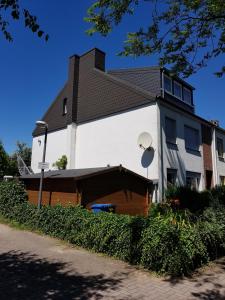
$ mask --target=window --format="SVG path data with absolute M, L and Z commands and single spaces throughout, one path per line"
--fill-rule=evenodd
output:
M 183 87 L 183 101 L 191 105 L 192 105 L 192 94 L 191 90 L 190 90 L 185 87 Z
M 172 82 L 171 78 L 167 77 L 169 76 L 164 75 L 164 87 L 165 91 L 172 94 Z
M 221 138 L 217 138 L 217 148 L 218 156 L 219 158 L 223 158 L 224 153 L 223 144 L 223 140 Z
M 199 188 L 200 181 L 201 175 L 200 173 L 192 172 L 187 171 L 186 174 L 186 186 L 191 188 L 194 189 L 198 190 Z
M 66 115 L 67 113 L 67 99 L 66 97 L 63 101 L 63 115 Z
M 182 85 L 175 81 L 174 82 L 174 96 L 180 99 L 182 99 Z
M 165 128 L 166 142 L 169 143 L 176 144 L 176 121 L 167 117 L 165 119 Z
M 177 174 L 177 170 L 175 169 L 167 169 L 167 187 L 176 185 Z
M 225 184 L 225 176 L 220 176 L 220 184 L 224 186 Z
M 184 126 L 184 127 L 185 145 L 186 149 L 192 150 L 199 151 L 199 144 L 200 146 L 199 139 L 199 131 L 196 129 L 192 128 L 188 126 Z

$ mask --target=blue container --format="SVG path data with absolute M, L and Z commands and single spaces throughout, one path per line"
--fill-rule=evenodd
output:
M 113 212 L 114 214 L 115 210 L 115 205 L 111 204 L 95 204 L 91 206 L 91 208 L 94 213 L 105 212 Z

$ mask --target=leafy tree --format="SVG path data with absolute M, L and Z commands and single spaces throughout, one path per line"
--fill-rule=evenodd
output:
M 17 141 L 17 148 L 15 152 L 10 156 L 9 155 L 10 163 L 10 175 L 15 176 L 19 176 L 19 173 L 17 161 L 17 155 L 19 155 L 23 160 L 28 167 L 30 167 L 31 163 L 31 156 L 32 152 L 31 148 L 27 146 L 27 144 L 23 142 Z
M 38 37 L 42 37 L 47 41 L 49 37 L 47 33 L 46 35 L 42 29 L 41 29 L 39 24 L 37 22 L 37 17 L 31 14 L 29 10 L 25 8 L 22 7 L 19 1 L 20 0 L 0 0 L 0 30 L 4 36 L 6 40 L 11 41 L 13 41 L 13 38 L 11 34 L 8 30 L 9 22 L 10 19 L 14 21 L 16 21 L 22 19 L 24 20 L 24 25 L 34 33 L 36 33 Z
M 4 175 L 12 175 L 8 173 L 10 170 L 10 160 L 8 155 L 5 150 L 2 142 L 0 140 L 0 178 L 3 178 Z
M 53 162 L 53 167 L 57 167 L 59 170 L 63 170 L 66 169 L 67 164 L 68 160 L 67 162 L 67 157 L 66 155 L 62 155 L 62 157 L 58 159 L 54 164 Z
M 23 160 L 28 167 L 31 165 L 31 156 L 32 152 L 31 148 L 27 146 L 27 144 L 23 142 L 17 141 L 17 148 L 15 152 L 12 156 L 11 158 L 15 160 L 17 160 L 17 155 L 20 155 Z
M 201 68 L 206 66 L 209 60 L 225 53 L 225 0 L 146 0 L 142 1 L 138 0 L 99 0 L 94 2 L 88 11 L 88 15 L 85 19 L 93 24 L 92 28 L 87 31 L 91 35 L 97 31 L 104 36 L 108 35 L 115 25 L 119 25 L 126 14 L 134 14 L 136 8 L 144 2 L 151 2 L 151 16 L 149 19 L 149 26 L 146 28 L 141 28 L 134 32 L 129 32 L 125 44 L 124 49 L 120 54 L 125 56 L 132 55 L 138 56 L 145 55 L 160 54 L 159 61 L 160 65 L 170 64 L 173 72 L 187 77 L 196 72 Z M 215 74 L 219 77 L 223 76 L 225 72 L 225 64 Z

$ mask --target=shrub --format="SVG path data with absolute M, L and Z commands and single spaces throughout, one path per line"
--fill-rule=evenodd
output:
M 33 205 L 27 201 L 27 197 L 23 185 L 13 182 L 4 182 L 0 184 L 0 214 L 8 219 L 16 221 L 34 230 L 38 230 L 46 234 L 62 239 L 79 246 L 107 254 L 132 263 L 140 264 L 146 268 L 162 273 L 174 275 L 187 274 L 193 271 L 197 267 L 225 252 L 225 208 L 218 210 L 211 208 L 204 211 L 198 218 L 192 213 L 186 210 L 173 210 L 169 204 L 165 203 L 158 205 L 153 205 L 148 217 L 134 217 L 109 213 L 104 213 L 94 214 L 79 206 L 73 206 L 63 207 L 59 205 L 54 207 L 44 206 L 40 211 Z
M 211 208 L 209 208 L 205 210 L 203 214 L 200 218 L 197 224 L 197 228 L 200 234 L 201 238 L 207 249 L 208 254 L 210 259 L 214 259 L 225 253 L 225 243 L 224 245 L 225 239 L 225 209 L 220 210 L 216 210 Z
M 223 206 L 225 206 L 225 186 L 218 186 L 214 187 L 211 191 L 211 193 L 213 201 L 214 207 Z
M 189 274 L 191 272 L 197 267 L 208 261 L 207 251 L 195 226 L 190 224 L 188 220 L 181 215 L 170 212 L 166 212 L 168 213 L 157 217 L 150 218 L 149 226 L 143 231 L 141 245 L 142 243 L 141 263 L 144 267 L 161 273 L 165 273 L 173 275 Z
M 210 191 L 207 191 L 199 192 L 196 190 L 188 187 L 182 186 L 178 186 L 180 187 L 173 187 L 169 188 L 166 192 L 166 197 L 169 204 L 175 209 L 189 209 L 191 212 L 196 213 L 202 213 L 205 208 L 209 207 L 211 202 L 212 202 L 212 196 Z M 176 204 L 175 200 L 179 200 Z

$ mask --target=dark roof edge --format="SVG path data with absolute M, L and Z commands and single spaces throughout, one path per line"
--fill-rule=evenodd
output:
M 105 167 L 104 169 L 93 172 L 92 172 L 89 174 L 87 174 L 79 176 L 71 176 L 65 177 L 67 176 L 61 177 L 54 176 L 52 177 L 45 177 L 43 178 L 50 179 L 60 179 L 65 178 L 63 179 L 70 178 L 75 178 L 76 180 L 76 181 L 85 179 L 104 174 L 115 171 L 123 172 L 128 173 L 139 178 L 144 181 L 148 182 L 149 183 L 153 181 L 149 179 L 130 170 L 126 168 L 121 165 L 117 166 L 109 167 Z M 32 175 L 28 175 L 24 176 L 20 176 L 20 179 L 24 180 L 27 179 L 39 179 L 39 177 L 41 173 L 37 173 L 35 174 L 33 174 L 33 176 L 35 176 L 36 175 L 37 177 L 32 177 Z M 50 173 L 51 171 L 44 173 Z M 73 169 L 69 169 L 67 170 L 71 170 Z M 66 169 L 65 171 L 67 171 Z M 53 172 L 55 172 L 54 170 Z
M 113 69 L 107 71 L 107 73 L 113 73 L 128 72 L 143 71 L 155 70 L 159 70 L 162 69 L 158 66 L 150 66 L 148 67 L 143 67 L 129 68 Z
M 72 124 L 73 123 L 69 123 L 65 126 L 62 126 L 58 128 L 50 130 L 47 131 L 48 134 L 51 133 L 64 129 L 66 129 L 68 125 Z M 34 137 L 38 137 L 44 135 L 44 130 L 42 133 L 38 134 L 32 133 L 33 138 Z
M 61 88 L 60 92 L 57 94 L 55 98 L 51 103 L 47 110 L 41 118 L 40 120 L 44 120 L 44 119 L 46 116 L 51 110 L 55 103 L 63 92 L 66 87 L 68 83 L 66 82 L 63 87 L 64 88 Z M 32 136 L 36 135 L 34 133 L 36 129 L 36 125 L 32 133 Z

